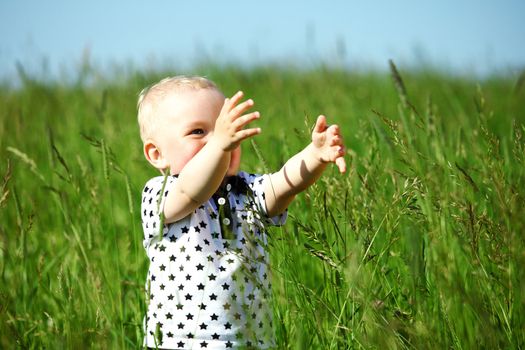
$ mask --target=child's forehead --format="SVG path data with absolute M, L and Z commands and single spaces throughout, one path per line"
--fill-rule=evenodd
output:
M 224 101 L 224 96 L 218 89 L 187 89 L 179 90 L 174 90 L 166 94 L 156 101 L 155 114 L 162 119 L 176 119 L 180 121 L 189 119 L 193 116 L 199 116 L 209 114 L 205 111 L 213 111 L 213 113 L 217 113 L 220 109 Z
M 157 102 L 160 103 L 167 101 L 175 101 L 187 103 L 191 103 L 196 100 L 196 97 L 199 96 L 215 100 L 219 97 L 221 99 L 225 98 L 219 90 L 215 88 L 204 88 L 184 87 L 179 87 L 171 89 L 160 96 Z

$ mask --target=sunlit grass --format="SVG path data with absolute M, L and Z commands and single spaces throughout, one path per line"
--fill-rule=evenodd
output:
M 398 72 L 393 64 L 391 74 L 357 73 L 324 68 L 308 71 L 278 68 L 256 68 L 248 70 L 212 66 L 197 68 L 190 73 L 205 75 L 215 81 L 227 95 L 241 89 L 255 100 L 263 133 L 252 143 L 243 144 L 243 169 L 255 172 L 278 169 L 284 161 L 308 142 L 309 131 L 317 115 L 323 112 L 331 122 L 340 124 L 347 141 L 349 172 L 341 177 L 334 168 L 327 171 L 320 181 L 291 205 L 288 225 L 271 231 L 270 251 L 273 267 L 276 333 L 279 349 L 414 348 L 521 348 L 525 341 L 524 231 L 525 185 L 525 96 L 518 77 L 496 77 L 478 81 L 427 72 Z M 89 85 L 36 81 L 24 75 L 21 89 L 0 88 L 0 325 L 0 348 L 136 348 L 142 343 L 142 319 L 145 311 L 144 284 L 147 268 L 139 216 L 140 190 L 147 179 L 156 174 L 143 159 L 136 121 L 135 101 L 139 90 L 166 74 L 137 72 L 115 82 L 100 79 Z

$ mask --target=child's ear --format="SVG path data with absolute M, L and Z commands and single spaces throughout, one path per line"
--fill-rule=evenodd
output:
M 151 165 L 158 169 L 162 171 L 167 168 L 167 163 L 160 150 L 156 144 L 152 140 L 147 140 L 144 144 L 143 148 L 145 157 Z

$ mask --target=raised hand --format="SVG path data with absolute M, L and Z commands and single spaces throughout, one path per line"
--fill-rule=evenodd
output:
M 213 137 L 217 140 L 221 148 L 225 151 L 231 151 L 237 147 L 243 140 L 256 135 L 261 132 L 260 128 L 253 128 L 243 129 L 246 125 L 260 117 L 259 112 L 244 113 L 251 108 L 254 104 L 253 100 L 249 99 L 243 102 L 240 102 L 244 95 L 241 90 L 230 98 L 226 98 L 219 116 L 216 121 Z
M 339 126 L 333 125 L 328 126 L 326 122 L 326 116 L 320 115 L 317 120 L 312 135 L 312 143 L 316 150 L 320 161 L 327 163 L 331 162 L 336 164 L 340 172 L 343 173 L 346 171 L 346 165 L 344 157 L 345 149 Z

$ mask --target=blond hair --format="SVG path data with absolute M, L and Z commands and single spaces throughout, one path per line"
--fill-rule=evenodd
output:
M 145 88 L 140 92 L 137 103 L 138 115 L 138 122 L 140 129 L 140 135 L 143 142 L 153 134 L 158 124 L 158 116 L 156 115 L 154 107 L 161 99 L 165 98 L 168 94 L 189 89 L 218 89 L 216 85 L 210 80 L 206 78 L 198 76 L 187 76 L 181 75 L 179 76 L 167 77 Z

